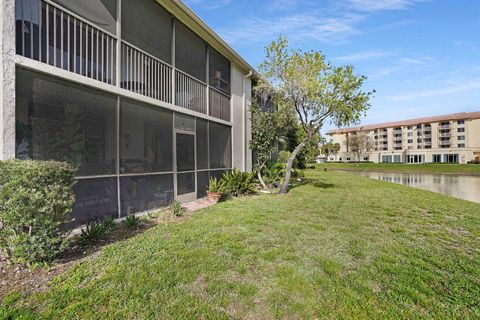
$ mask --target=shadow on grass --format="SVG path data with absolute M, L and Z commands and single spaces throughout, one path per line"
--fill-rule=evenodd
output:
M 320 179 L 308 179 L 306 178 L 301 181 L 296 180 L 292 182 L 290 189 L 291 190 L 304 185 L 312 185 L 318 188 L 326 189 L 335 188 L 337 187 L 337 185 L 329 183 L 324 182 Z

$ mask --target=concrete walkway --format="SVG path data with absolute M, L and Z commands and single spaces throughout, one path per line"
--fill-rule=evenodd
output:
M 201 199 L 197 199 L 197 200 L 186 203 L 185 203 L 181 206 L 186 209 L 189 213 L 190 212 L 196 211 L 213 205 L 215 204 L 207 200 L 207 198 L 203 198 Z

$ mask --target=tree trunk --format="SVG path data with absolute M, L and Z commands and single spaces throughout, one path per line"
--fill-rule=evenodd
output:
M 264 189 L 269 189 L 266 185 L 260 172 L 260 170 L 257 175 L 258 175 L 258 178 L 260 183 Z
M 298 154 L 303 148 L 306 144 L 311 138 L 310 136 L 307 136 L 295 149 L 292 154 L 290 158 L 288 159 L 285 174 L 285 178 L 279 193 L 283 195 L 287 193 L 291 175 L 291 173 L 294 161 Z

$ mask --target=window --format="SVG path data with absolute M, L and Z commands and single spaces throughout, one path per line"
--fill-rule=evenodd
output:
M 392 156 L 390 155 L 382 155 L 382 163 L 392 163 Z
M 408 163 L 423 163 L 424 161 L 424 155 L 407 155 L 406 158 Z
M 190 75 L 202 81 L 206 82 L 206 43 L 192 31 L 180 22 L 176 21 L 175 26 L 176 41 L 175 44 L 175 55 L 176 53 L 175 63 L 176 67 Z
M 212 169 L 231 168 L 232 157 L 231 154 L 232 153 L 231 146 L 231 128 L 227 126 L 212 122 L 209 122 L 209 138 L 210 160 L 210 168 Z
M 421 144 L 422 143 L 422 139 L 417 139 L 417 143 Z
M 461 133 L 465 132 L 465 128 L 457 128 L 457 132 L 460 133 Z
M 409 144 L 413 143 L 413 139 L 409 139 L 408 142 Z
M 408 137 L 412 137 L 413 136 L 413 132 L 408 132 Z
M 16 157 L 20 159 L 47 160 L 67 161 L 78 167 L 78 176 L 92 176 L 114 174 L 116 170 L 116 97 L 81 86 L 18 68 L 16 82 L 16 118 L 17 122 L 16 139 Z
M 465 120 L 460 120 L 456 122 L 458 123 L 456 124 L 460 125 L 464 125 L 465 124 Z
M 152 55 L 168 63 L 172 63 L 172 16 L 155 1 L 149 0 L 122 0 L 122 39 L 123 39 Z M 77 1 L 80 3 L 86 1 Z
M 465 136 L 458 136 L 458 138 L 456 138 L 460 141 L 464 141 L 465 140 Z
M 401 163 L 401 155 L 394 155 L 393 158 L 393 162 L 396 163 Z
M 414 128 L 412 126 L 408 126 L 408 130 L 412 130 Z
M 169 172 L 173 171 L 172 156 L 172 124 L 173 120 L 172 116 L 172 112 L 152 107 L 126 99 L 122 99 L 121 105 L 120 144 L 120 173 L 140 173 Z
M 463 144 L 458 144 L 458 148 L 465 148 L 465 144 L 461 143 Z
M 417 125 L 417 129 L 422 129 L 422 125 Z
M 457 154 L 444 154 L 444 162 L 447 163 L 458 163 L 459 161 L 459 155 Z
M 442 160 L 442 155 L 438 154 L 434 154 L 432 158 L 434 164 L 435 163 L 440 163 L 442 162 L 441 158 Z
M 223 56 L 213 48 L 209 48 L 209 85 L 230 95 L 230 61 Z

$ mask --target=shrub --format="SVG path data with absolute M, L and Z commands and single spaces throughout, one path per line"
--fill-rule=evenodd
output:
M 292 171 L 292 177 L 297 178 L 304 178 L 305 176 L 305 174 L 303 170 L 299 169 L 295 169 L 293 170 Z
M 81 241 L 87 244 L 91 244 L 96 242 L 107 232 L 107 228 L 106 228 L 104 223 L 99 221 L 93 221 L 89 223 L 88 223 L 86 227 L 86 228 L 81 230 Z
M 140 219 L 137 216 L 133 215 L 129 215 L 125 218 L 124 222 L 127 227 L 127 228 L 132 229 L 136 228 L 140 223 Z
M 113 217 L 106 217 L 102 222 L 102 224 L 106 232 L 112 231 L 116 229 L 118 225 L 118 224 Z
M 9 260 L 16 263 L 50 262 L 55 256 L 63 251 L 67 247 L 66 230 L 60 226 L 68 221 L 74 201 L 73 190 L 75 170 L 66 163 L 47 161 L 26 161 L 10 160 L 0 162 L 0 248 Z
M 285 172 L 285 163 L 279 161 L 272 164 L 264 169 L 264 175 L 263 177 L 266 184 L 268 184 L 275 185 L 280 183 L 281 182 Z
M 257 182 L 253 174 L 246 172 L 242 172 L 239 170 L 235 169 L 231 171 L 224 173 L 221 182 L 222 188 L 224 193 L 231 196 L 238 196 L 243 195 L 250 194 L 254 193 L 256 188 Z
M 183 208 L 181 203 L 177 201 L 173 201 L 171 205 L 171 209 L 174 214 L 176 217 L 180 217 L 183 216 L 185 209 Z

